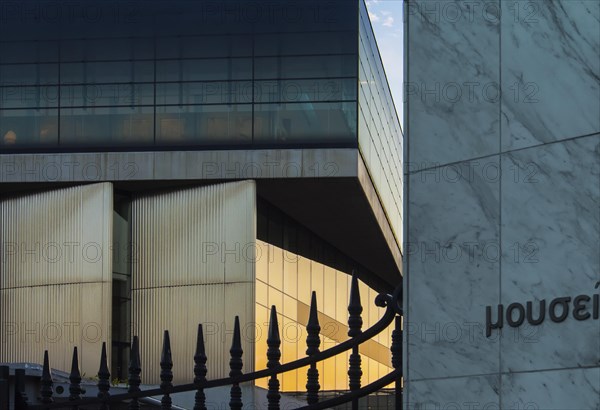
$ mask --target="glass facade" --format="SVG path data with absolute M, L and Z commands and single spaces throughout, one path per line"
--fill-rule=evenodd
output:
M 393 231 L 400 247 L 402 243 L 403 166 L 403 136 L 399 119 L 392 97 L 366 6 L 364 2 L 360 0 L 359 51 L 359 94 L 358 123 L 359 129 L 358 136 L 360 150 L 384 208 Z
M 364 0 L 295 0 L 119 1 L 5 1 L 0 4 L 0 153 L 75 151 L 160 150 L 278 147 L 358 147 L 400 245 L 402 238 L 402 133 L 370 23 Z M 260 206 L 258 229 L 259 251 L 256 270 L 257 368 L 264 367 L 269 306 L 277 305 L 283 335 L 282 362 L 304 357 L 307 319 L 311 290 L 317 291 L 324 349 L 346 339 L 350 273 L 373 274 L 268 206 Z M 115 260 L 114 345 L 124 351 L 114 358 L 113 368 L 123 371 L 130 334 L 121 325 L 129 314 L 130 271 Z M 389 330 L 363 346 L 364 384 L 389 372 Z M 327 361 L 321 369 L 323 390 L 347 388 L 347 355 Z M 383 313 L 373 305 L 374 293 L 361 283 L 366 329 Z M 304 390 L 306 370 L 283 376 L 283 390 Z M 124 208 L 116 210 L 115 241 L 124 241 L 128 215 Z
M 0 11 L 0 151 L 92 150 L 97 149 L 167 149 L 184 145 L 189 147 L 315 145 L 357 146 L 357 33 L 358 11 L 354 3 L 340 0 L 294 2 L 290 0 L 251 2 L 236 0 L 193 2 L 186 1 L 104 2 L 35 0 L 27 2 L 8 2 Z
M 306 326 L 308 319 L 312 291 L 316 291 L 320 325 L 321 351 L 329 348 L 348 339 L 347 319 L 351 272 L 366 273 L 363 268 L 273 207 L 263 204 L 259 208 L 256 274 L 256 334 L 255 369 L 266 368 L 267 337 L 270 307 L 276 305 L 281 337 L 282 363 L 289 362 L 306 356 Z M 363 386 L 376 380 L 392 371 L 390 357 L 391 327 L 359 347 L 362 356 Z M 326 360 L 319 364 L 321 391 L 348 390 L 348 366 L 349 352 Z M 376 307 L 374 301 L 377 293 L 359 281 L 363 312 L 363 330 L 378 322 L 384 310 Z M 290 392 L 305 391 L 307 368 L 284 373 L 280 381 L 282 390 Z M 267 388 L 268 378 L 256 381 L 258 386 Z

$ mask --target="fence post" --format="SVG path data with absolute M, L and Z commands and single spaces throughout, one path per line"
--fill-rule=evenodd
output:
M 319 353 L 320 340 L 319 333 L 321 329 L 319 324 L 318 317 L 316 297 L 316 293 L 314 290 L 312 293 L 309 319 L 306 328 L 308 333 L 306 340 L 307 348 L 306 353 L 309 357 Z M 318 392 L 320 388 L 319 381 L 319 375 L 316 363 L 312 363 L 307 372 L 307 382 L 306 386 L 307 392 L 307 403 L 310 405 L 318 402 Z
M 231 378 L 241 376 L 243 364 L 242 358 L 243 352 L 241 344 L 241 336 L 239 320 L 239 316 L 236 316 L 235 319 L 233 340 L 230 352 L 231 359 L 230 360 L 230 371 L 229 375 Z M 230 409 L 242 409 L 242 402 L 241 398 L 242 396 L 241 389 L 238 383 L 233 383 L 230 392 Z
M 134 336 L 133 339 L 131 349 L 131 355 L 130 359 L 128 381 L 129 385 L 128 392 L 132 393 L 140 391 L 139 387 L 141 383 L 140 372 L 141 374 L 141 363 L 139 349 L 139 343 L 138 336 Z M 139 405 L 139 400 L 136 398 L 132 398 L 129 403 L 129 410 L 138 410 L 140 406 Z
M 195 366 L 194 367 L 194 383 L 199 386 L 206 381 L 207 368 L 206 365 L 207 359 L 203 335 L 203 328 L 201 323 L 198 327 L 196 351 L 194 357 Z M 197 387 L 195 398 L 194 410 L 206 410 L 206 396 L 202 387 Z
M 28 400 L 25 391 L 25 369 L 15 369 L 15 388 L 14 392 L 15 396 L 15 410 L 27 409 L 28 404 Z
M 173 373 L 172 372 L 173 363 L 170 342 L 169 332 L 165 329 L 164 333 L 163 346 L 160 363 L 161 370 L 160 375 L 161 382 L 160 387 L 164 393 L 161 402 L 161 409 L 166 410 L 170 410 L 172 407 L 172 400 L 170 396 L 170 392 L 172 388 Z
M 392 333 L 392 342 L 391 346 L 392 358 L 392 365 L 395 370 L 402 368 L 402 337 L 401 322 L 402 318 L 399 315 L 395 317 L 395 327 Z M 395 382 L 395 406 L 396 410 L 402 410 L 402 395 L 401 376 Z
M 9 410 L 9 366 L 0 366 L 0 410 Z
M 80 400 L 81 389 L 80 384 L 82 379 L 81 376 L 78 363 L 78 352 L 77 347 L 74 347 L 71 370 L 69 377 L 70 384 L 69 387 L 69 400 L 71 401 Z M 79 406 L 73 406 L 72 409 L 77 410 Z
M 348 323 L 349 328 L 348 333 L 348 337 L 353 338 L 359 336 L 362 332 L 363 321 L 361 315 L 363 309 L 360 297 L 358 279 L 355 273 L 353 274 L 351 283 L 350 298 L 348 309 L 349 314 Z M 349 380 L 349 385 L 350 391 L 355 391 L 361 389 L 361 378 L 363 373 L 361 369 L 361 358 L 358 345 L 352 347 L 352 352 L 349 358 L 349 368 L 348 372 Z M 354 399 L 352 402 L 352 410 L 358 410 L 359 399 Z
M 52 385 L 53 387 L 53 382 L 50 370 L 48 353 L 47 349 L 44 354 L 44 358 L 42 375 L 41 380 L 41 392 L 40 390 L 41 398 L 41 402 L 44 404 L 49 404 L 53 402 L 52 396 L 53 394 Z
M 98 392 L 97 397 L 102 400 L 101 409 L 106 409 L 110 407 L 106 400 L 110 397 L 110 373 L 108 368 L 107 361 L 106 342 L 103 342 L 102 346 L 101 357 L 100 365 L 98 373 L 98 384 L 97 382 Z
M 274 369 L 280 365 L 281 352 L 280 348 L 281 342 L 278 323 L 276 307 L 273 305 L 271 309 L 268 333 L 267 342 L 268 347 L 267 354 L 267 369 Z M 267 397 L 268 401 L 268 410 L 280 410 L 280 392 L 279 394 L 280 384 L 277 375 L 272 375 L 269 380 Z

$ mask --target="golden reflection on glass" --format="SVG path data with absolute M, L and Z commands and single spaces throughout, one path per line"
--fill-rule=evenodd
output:
M 269 285 L 278 289 L 281 290 L 283 289 L 283 250 L 280 248 L 269 244 L 269 279 L 268 281 Z
M 283 253 L 283 291 L 288 295 L 294 298 L 297 298 L 298 284 L 298 256 L 291 252 L 284 250 Z
M 311 290 L 316 292 L 317 306 L 320 311 L 322 311 L 324 297 L 325 291 L 323 287 L 323 265 L 315 261 L 311 261 L 311 282 L 312 288 Z
M 308 305 L 310 304 L 312 284 L 311 283 L 311 261 L 301 256 L 298 259 L 298 300 Z
M 268 323 L 269 311 L 266 307 L 257 304 L 255 308 L 257 330 L 256 331 L 255 356 L 255 369 L 265 369 L 267 362 L 267 345 L 266 341 L 267 335 L 267 327 L 264 323 Z M 268 378 L 256 379 L 256 386 L 267 388 Z
M 343 323 L 347 322 L 348 311 L 347 310 L 347 303 L 341 303 L 341 301 L 349 297 L 348 283 L 350 277 L 346 274 L 340 271 L 336 271 L 336 289 L 335 287 L 336 297 L 335 295 L 336 300 L 335 307 L 336 310 L 335 319 Z
M 256 280 L 256 310 L 257 334 L 255 368 L 258 370 L 266 368 L 267 337 L 270 306 L 277 305 L 281 341 L 282 363 L 290 362 L 306 356 L 306 324 L 312 290 L 316 291 L 321 331 L 321 352 L 347 340 L 347 327 L 350 280 L 349 273 L 342 272 L 264 242 L 257 241 L 263 252 L 262 261 L 257 259 L 256 270 L 256 278 L 268 278 L 267 282 Z M 388 328 L 379 336 L 360 346 L 359 350 L 362 356 L 363 376 L 361 382 L 365 385 L 392 371 L 390 360 L 391 329 Z M 345 352 L 318 364 L 320 378 L 321 390 L 347 390 L 349 352 Z M 363 309 L 363 331 L 377 322 L 385 310 L 374 306 L 374 299 L 377 293 L 359 281 L 359 287 Z M 291 372 L 287 372 L 280 377 L 282 391 L 305 391 L 307 367 Z M 261 379 L 256 385 L 267 389 L 267 379 Z
M 284 373 L 283 374 L 282 381 L 282 385 L 287 386 L 296 386 L 297 384 L 297 372 L 295 371 L 289 371 Z
M 256 279 L 268 283 L 268 260 L 269 259 L 268 252 L 268 247 L 266 243 L 257 239 L 256 244 L 256 264 L 255 271 Z
M 299 326 L 297 322 L 288 318 L 284 317 L 282 319 L 282 323 L 280 323 L 280 329 L 282 344 L 284 348 L 282 351 L 282 362 L 289 362 L 297 359 L 297 344 L 302 341 L 300 340 L 301 334 L 297 329 Z
M 327 293 L 326 297 L 324 297 L 324 302 L 321 311 L 330 317 L 335 318 L 336 312 L 336 298 L 334 297 L 335 293 L 336 285 L 336 270 L 325 265 L 324 270 L 324 289 Z
M 368 373 L 363 370 L 363 374 L 368 374 L 368 380 L 377 380 L 379 377 L 379 370 L 378 363 L 374 360 L 370 358 L 367 358 L 368 372 Z
M 335 389 L 335 383 L 336 369 L 335 364 L 336 366 L 335 358 L 330 358 L 323 361 L 324 369 L 322 375 L 322 390 L 331 390 Z M 336 342 L 326 337 L 322 337 L 322 345 L 321 349 L 324 350 L 335 346 Z
M 276 306 L 277 312 L 282 312 L 283 310 L 283 293 L 277 289 L 273 287 L 269 286 L 268 289 L 268 306 Z
M 256 283 L 256 302 L 264 306 L 268 306 L 268 295 L 267 297 L 268 288 L 267 284 L 261 281 L 257 280 Z
M 297 300 L 285 294 L 283 296 L 283 311 L 284 315 L 285 315 L 294 321 L 297 321 Z
M 369 315 L 367 321 L 369 323 L 376 323 L 381 315 L 381 311 L 374 303 L 377 294 L 375 290 L 368 288 L 368 298 L 363 299 L 363 305 L 369 307 L 368 311 Z M 364 315 L 366 319 L 366 317 L 368 316 Z

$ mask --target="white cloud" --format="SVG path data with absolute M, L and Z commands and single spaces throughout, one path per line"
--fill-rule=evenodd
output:
M 383 24 L 384 26 L 389 27 L 393 27 L 394 23 L 394 18 L 391 16 L 387 16 L 384 21 Z
M 380 21 L 379 15 L 378 17 L 377 14 L 370 12 L 369 11 L 369 16 L 371 21 L 375 23 L 376 22 Z

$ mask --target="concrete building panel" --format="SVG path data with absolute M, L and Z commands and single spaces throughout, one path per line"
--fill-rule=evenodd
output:
M 112 228 L 112 184 L 104 183 L 11 197 L 0 201 L 0 241 L 2 252 L 0 271 L 1 322 L 3 326 L 0 361 L 24 361 L 38 363 L 42 362 L 44 350 L 49 350 L 53 368 L 69 369 L 73 346 L 79 346 L 82 371 L 92 375 L 96 371 L 102 342 L 111 340 L 111 298 L 112 258 L 111 254 Z
M 132 268 L 132 334 L 140 336 L 142 364 L 145 383 L 158 383 L 160 370 L 159 363 L 163 330 L 170 330 L 174 364 L 180 372 L 175 374 L 175 382 L 189 381 L 192 374 L 197 324 L 202 323 L 205 327 L 209 373 L 209 377 L 225 377 L 228 373 L 228 355 L 234 318 L 237 313 L 244 328 L 243 348 L 245 352 L 245 371 L 253 370 L 253 327 L 246 328 L 254 322 L 254 297 L 256 229 L 256 190 L 254 181 L 244 181 L 193 188 L 134 199 L 132 207 L 132 238 L 136 256 Z M 190 372 L 184 374 L 186 367 Z

